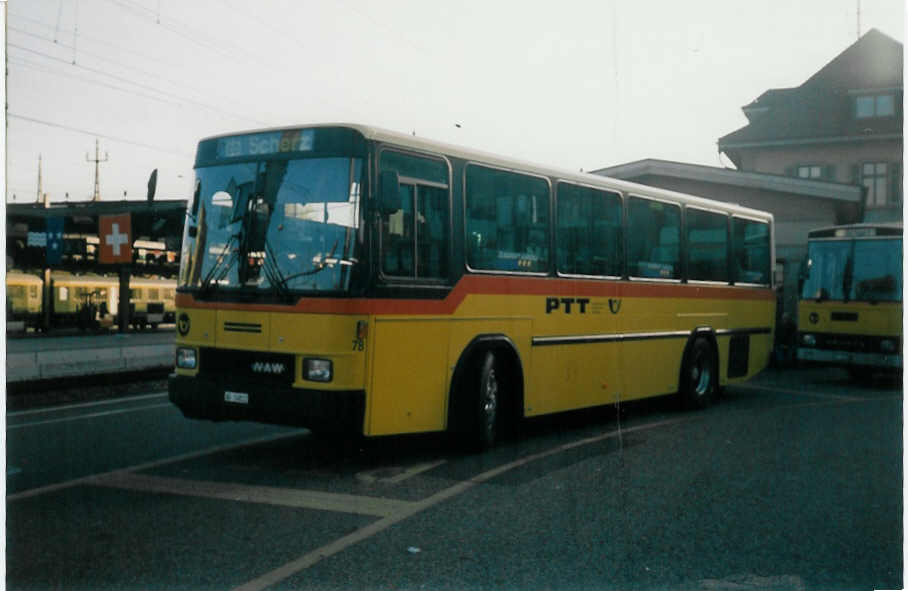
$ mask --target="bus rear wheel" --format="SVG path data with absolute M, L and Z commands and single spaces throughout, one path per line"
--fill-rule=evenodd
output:
M 472 437 L 473 441 L 473 446 L 476 451 L 483 451 L 493 446 L 498 435 L 499 408 L 501 407 L 501 395 L 500 384 L 498 380 L 498 369 L 495 359 L 495 354 L 488 350 L 483 358 L 479 372 L 479 380 L 476 399 L 476 413 Z
M 696 409 L 702 409 L 709 405 L 717 396 L 718 388 L 718 365 L 714 348 L 708 340 L 702 337 L 696 339 L 692 344 L 687 356 L 682 372 L 681 395 L 685 406 Z

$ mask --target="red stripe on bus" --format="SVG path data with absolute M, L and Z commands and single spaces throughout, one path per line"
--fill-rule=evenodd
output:
M 723 286 L 689 284 L 591 280 L 469 275 L 463 277 L 444 299 L 320 298 L 302 298 L 292 307 L 276 304 L 251 304 L 196 301 L 191 294 L 180 293 L 176 294 L 176 305 L 182 308 L 248 311 L 315 313 L 323 314 L 341 314 L 448 315 L 453 313 L 468 295 L 528 295 L 570 297 L 601 297 L 713 299 L 750 300 L 757 301 L 774 299 L 774 292 L 768 288 Z

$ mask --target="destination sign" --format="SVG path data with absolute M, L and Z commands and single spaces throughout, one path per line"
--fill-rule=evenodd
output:
M 217 139 L 217 149 L 216 154 L 218 159 L 268 155 L 280 153 L 310 151 L 314 148 L 315 129 L 304 129 L 267 132 Z

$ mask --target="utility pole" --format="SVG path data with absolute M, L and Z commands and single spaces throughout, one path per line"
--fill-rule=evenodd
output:
M 96 141 L 95 159 L 90 159 L 88 154 L 86 154 L 86 161 L 95 163 L 95 170 L 94 191 L 92 201 L 96 202 L 100 201 L 99 174 L 99 163 L 108 161 L 108 152 L 105 151 L 105 156 L 103 160 L 99 158 L 99 144 L 97 138 Z
M 39 152 L 38 167 L 37 195 L 36 203 L 40 203 L 42 195 L 42 157 Z

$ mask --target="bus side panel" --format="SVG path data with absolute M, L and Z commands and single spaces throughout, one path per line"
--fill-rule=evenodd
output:
M 736 383 L 744 381 L 754 376 L 768 366 L 773 345 L 773 339 L 775 319 L 775 298 L 765 297 L 761 299 L 745 299 L 728 301 L 725 305 L 730 310 L 730 318 L 729 327 L 741 329 L 758 329 L 762 332 L 747 334 L 748 348 L 747 371 L 745 375 L 729 378 L 721 383 Z M 728 376 L 729 359 L 727 352 L 731 337 L 720 337 L 720 344 L 726 341 L 726 356 L 720 356 L 720 373 L 724 376 Z
M 690 321 L 682 318 L 677 306 L 688 304 L 683 300 L 672 298 L 624 298 L 619 316 L 621 331 L 625 337 L 622 349 L 622 366 L 626 388 L 621 397 L 623 401 L 676 392 L 678 388 L 681 359 L 688 339 L 670 335 L 677 331 L 689 329 Z
M 583 408 L 616 402 L 623 391 L 620 367 L 620 344 L 616 342 L 595 343 L 543 346 L 534 347 L 531 380 L 534 385 L 532 398 L 528 399 L 527 415 L 537 415 Z
M 623 391 L 620 361 L 620 343 L 616 340 L 609 341 L 617 332 L 617 315 L 609 309 L 609 298 L 571 295 L 567 297 L 537 298 L 532 310 L 536 312 L 533 322 L 533 336 L 545 339 L 575 339 L 564 344 L 535 344 L 532 351 L 532 367 L 527 370 L 534 385 L 534 395 L 530 401 L 527 415 L 535 415 L 572 410 L 615 402 Z M 614 290 L 616 284 L 603 282 L 595 286 L 603 290 Z
M 372 351 L 372 379 L 367 398 L 368 435 L 381 435 L 443 430 L 445 424 L 448 347 L 450 322 L 445 319 L 415 319 L 376 317 L 374 324 L 374 336 L 370 335 Z

